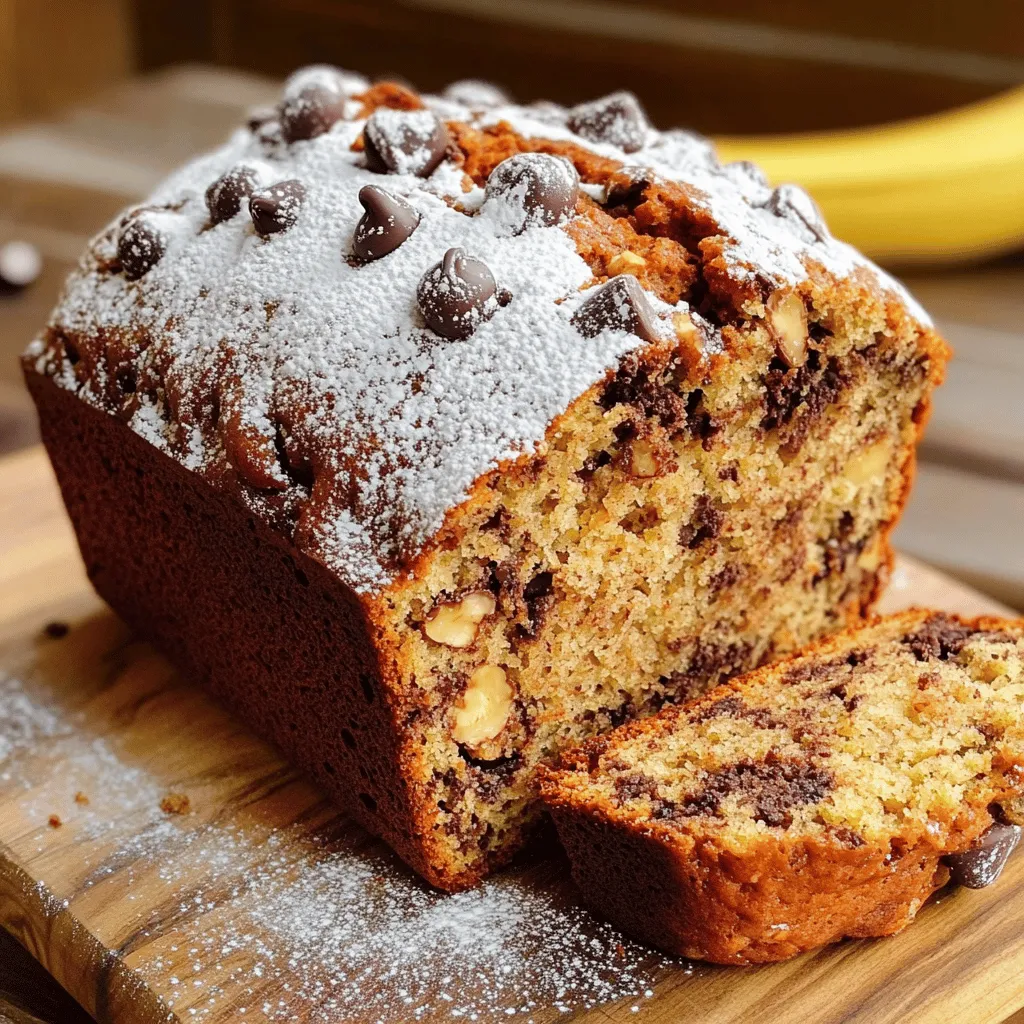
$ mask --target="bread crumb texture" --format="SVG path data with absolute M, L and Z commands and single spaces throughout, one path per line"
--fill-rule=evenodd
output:
M 1024 623 L 987 619 L 968 622 L 937 612 L 909 612 L 824 641 L 809 653 L 757 670 L 692 702 L 631 725 L 565 754 L 559 766 L 545 773 L 544 795 L 576 840 L 588 829 L 638 840 L 628 857 L 608 862 L 628 891 L 630 871 L 650 874 L 658 848 L 678 866 L 678 893 L 698 891 L 715 908 L 703 932 L 699 913 L 686 923 L 667 924 L 653 942 L 725 962 L 778 958 L 845 935 L 888 934 L 909 922 L 926 897 L 949 878 L 939 858 L 968 850 L 995 821 L 1020 825 L 1024 774 Z M 721 913 L 742 878 L 748 883 L 745 925 Z M 922 872 L 912 897 L 901 891 L 901 875 Z M 834 898 L 810 919 L 799 902 Z M 576 841 L 577 870 L 590 879 L 585 853 Z M 771 934 L 772 921 L 790 934 Z

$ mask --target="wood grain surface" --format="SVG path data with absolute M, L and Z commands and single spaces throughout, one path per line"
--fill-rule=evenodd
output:
M 903 935 L 879 942 L 851 942 L 780 965 L 743 970 L 670 963 L 621 942 L 572 907 L 572 890 L 559 854 L 541 843 L 460 919 L 452 899 L 425 891 L 383 848 L 337 814 L 314 789 L 126 630 L 88 588 L 45 456 L 37 447 L 0 462 L 0 679 L 0 833 L 0 920 L 97 1020 L 141 1024 L 160 1021 L 397 1021 L 453 1019 L 452 1011 L 471 1004 L 478 1020 L 702 1021 L 711 1024 L 824 1022 L 981 1024 L 1002 1021 L 1024 1004 L 1024 857 L 1013 862 L 999 884 L 988 890 L 945 892 Z M 975 614 L 1000 607 L 911 560 L 901 559 L 885 602 L 889 610 L 919 602 Z M 506 962 L 521 968 L 572 956 L 607 974 L 622 957 L 615 982 L 602 990 L 585 970 L 573 975 L 576 992 L 552 994 L 542 971 L 534 990 L 536 1005 L 508 1013 L 515 978 L 498 987 L 486 972 Z M 497 890 L 510 907 L 537 906 L 541 919 L 572 921 L 580 943 L 571 949 L 561 936 L 537 930 L 538 946 L 525 956 L 487 914 Z M 393 934 L 417 950 L 433 950 L 436 924 L 458 919 L 465 963 L 410 962 L 401 948 L 374 941 L 380 920 L 394 931 L 396 907 L 406 929 Z M 367 948 L 374 954 L 353 988 L 350 970 Z M 456 1001 L 449 1005 L 418 983 L 435 979 Z M 43 626 L 56 622 L 72 627 L 65 636 L 48 636 Z M 352 901 L 369 893 L 378 905 L 373 915 Z M 438 960 L 451 946 L 443 929 L 437 932 Z M 332 936 L 339 928 L 353 945 L 339 947 Z M 474 985 L 493 997 L 472 1003 Z M 521 919 L 515 929 L 536 929 L 537 920 Z M 623 976 L 637 987 L 623 998 Z M 601 991 L 621 996 L 601 1006 Z M 320 900 L 311 878 L 325 882 Z

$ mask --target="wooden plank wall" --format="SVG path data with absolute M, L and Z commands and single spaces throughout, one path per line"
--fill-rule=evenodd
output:
M 521 99 L 549 98 L 570 103 L 623 86 L 635 90 L 659 125 L 686 124 L 708 132 L 772 131 L 867 123 L 932 111 L 987 95 L 1024 78 L 1024 20 L 1018 0 L 986 0 L 984 17 L 960 0 L 865 0 L 856 4 L 821 3 L 816 0 L 542 0 L 134 0 L 143 67 L 150 68 L 186 60 L 211 62 L 279 75 L 309 60 L 333 61 L 376 77 L 399 73 L 422 89 L 435 90 L 455 76 L 479 76 L 500 82 Z

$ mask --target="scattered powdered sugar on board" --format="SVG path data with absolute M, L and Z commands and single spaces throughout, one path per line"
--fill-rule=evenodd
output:
M 46 859 L 62 836 L 75 845 L 75 880 L 61 872 L 50 886 L 38 883 L 36 897 L 45 914 L 75 913 L 78 896 L 109 883 L 129 928 L 139 928 L 129 944 L 135 952 L 128 980 L 160 996 L 171 1019 L 387 1023 L 450 1019 L 481 1022 L 546 1020 L 621 999 L 643 1000 L 653 996 L 656 979 L 675 962 L 637 945 L 574 904 L 563 861 L 539 860 L 512 869 L 468 892 L 446 895 L 428 888 L 383 845 L 344 818 L 331 818 L 316 828 L 244 814 L 169 815 L 160 810 L 161 797 L 176 783 L 121 747 L 131 737 L 108 731 L 138 699 L 137 651 L 95 698 L 107 710 L 97 718 L 90 697 L 79 707 L 78 686 L 62 697 L 28 676 L 0 675 L 0 800 L 13 801 L 22 819 L 36 830 L 25 841 Z M 55 812 L 64 824 L 54 831 L 45 823 Z M 283 813 L 301 816 L 301 805 Z
M 376 844 L 360 851 L 360 843 L 294 863 L 287 838 L 277 833 L 270 838 L 271 856 L 248 869 L 245 893 L 234 896 L 230 923 L 217 923 L 198 934 L 183 931 L 177 953 L 163 953 L 160 971 L 178 978 L 183 995 L 200 976 L 218 976 L 213 995 L 231 996 L 239 1007 L 237 991 L 281 984 L 290 994 L 280 1006 L 269 1003 L 248 1007 L 272 1021 L 299 1019 L 320 1022 L 355 1020 L 385 1024 L 448 1017 L 473 1021 L 530 1020 L 597 1006 L 622 998 L 650 998 L 656 976 L 670 961 L 634 944 L 564 899 L 562 877 L 548 886 L 526 881 L 521 872 L 495 878 L 468 892 L 446 895 L 429 890 Z M 233 837 L 233 859 L 246 859 L 245 841 Z M 216 1008 L 216 999 L 196 1008 L 198 1020 Z M 208 907 L 216 922 L 216 899 Z M 211 959 L 224 970 L 210 972 Z M 239 951 L 245 953 L 245 964 L 236 963 Z M 202 902 L 201 889 L 189 898 Z
M 52 738 L 67 729 L 54 709 L 39 703 L 31 697 L 20 680 L 13 676 L 3 674 L 0 678 L 0 783 L 8 783 L 14 778 L 7 763 L 14 753 L 32 749 L 41 741 Z

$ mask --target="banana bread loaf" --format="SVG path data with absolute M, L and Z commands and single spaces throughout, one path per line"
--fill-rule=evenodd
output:
M 629 93 L 574 107 L 512 105 L 495 90 L 459 85 L 438 98 L 319 66 L 291 77 L 275 110 L 258 112 L 221 148 L 184 168 L 92 242 L 47 328 L 26 354 L 25 369 L 54 466 L 95 588 L 121 615 L 306 769 L 436 886 L 465 887 L 510 856 L 539 815 L 534 770 L 542 758 L 858 619 L 876 598 L 890 564 L 889 536 L 907 494 L 918 437 L 948 353 L 924 314 L 894 281 L 830 236 L 810 198 L 790 185 L 772 189 L 754 166 L 719 164 L 708 141 L 686 132 L 653 130 Z
M 563 754 L 558 768 L 542 770 L 542 787 L 583 894 L 598 911 L 645 942 L 684 956 L 736 964 L 778 960 L 845 937 L 889 936 L 909 924 L 930 894 L 950 880 L 975 888 L 993 881 L 1020 838 L 1024 784 L 1024 621 L 968 620 L 915 610 L 845 632 L 793 658 L 754 671 L 687 704 L 627 726 Z

